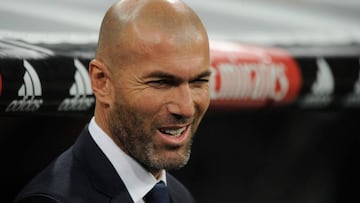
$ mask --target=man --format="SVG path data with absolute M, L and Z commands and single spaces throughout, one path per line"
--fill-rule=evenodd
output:
M 109 9 L 104 17 L 100 30 L 98 45 L 95 58 L 89 63 L 89 72 L 96 101 L 94 116 L 85 128 L 73 146 L 66 151 L 30 182 L 17 197 L 15 202 L 59 202 L 63 203 L 128 202 L 142 203 L 147 201 L 146 196 L 156 183 L 163 182 L 167 186 L 164 191 L 168 191 L 172 203 L 185 203 L 194 202 L 192 195 L 183 185 L 166 171 L 183 167 L 189 160 L 193 136 L 209 105 L 209 89 L 210 67 L 208 36 L 204 27 L 197 15 L 184 3 L 179 0 L 124 0 L 116 3 Z

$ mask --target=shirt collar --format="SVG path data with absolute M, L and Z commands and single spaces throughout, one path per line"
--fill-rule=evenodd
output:
M 159 180 L 156 179 L 151 173 L 147 171 L 136 161 L 119 148 L 115 143 L 98 125 L 95 121 L 95 119 L 93 116 L 89 124 L 89 131 L 91 136 L 99 147 L 103 152 L 112 164 L 124 183 L 128 191 L 134 202 L 142 202 L 142 198 L 148 193 L 157 182 L 161 180 L 166 183 L 166 172 L 164 169 L 162 172 Z

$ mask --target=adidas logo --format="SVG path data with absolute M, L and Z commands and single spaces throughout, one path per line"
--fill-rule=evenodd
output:
M 70 87 L 69 92 L 70 98 L 65 98 L 61 103 L 58 108 L 58 111 L 84 111 L 89 109 L 93 106 L 94 102 L 94 98 L 91 96 L 93 95 L 91 87 L 90 79 L 87 71 L 83 64 L 77 59 L 74 59 L 74 65 L 76 69 L 74 76 L 74 82 L 72 86 Z
M 43 99 L 37 98 L 42 96 L 42 88 L 39 77 L 38 76 L 35 70 L 32 66 L 28 61 L 24 60 L 23 65 L 26 70 L 23 79 L 24 82 L 18 91 L 18 96 L 23 98 L 19 100 L 14 100 L 9 104 L 5 110 L 6 112 L 27 111 L 34 111 L 38 110 L 43 103 Z
M 345 98 L 344 103 L 345 106 L 360 106 L 360 70 L 359 68 L 358 78 L 356 82 L 354 84 L 352 93 L 348 94 Z M 360 58 L 359 60 L 359 66 L 360 64 Z
M 335 84 L 333 75 L 331 71 L 331 69 L 327 62 L 322 58 L 318 58 L 320 59 L 317 59 L 317 63 L 318 69 L 316 81 L 314 83 L 311 88 L 311 92 L 305 95 L 305 97 L 300 102 L 301 105 L 308 106 L 314 106 L 319 107 L 328 105 L 331 101 L 332 101 L 334 88 Z

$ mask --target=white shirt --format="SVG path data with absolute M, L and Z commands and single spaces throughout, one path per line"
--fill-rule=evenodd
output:
M 89 131 L 91 136 L 99 147 L 110 161 L 121 178 L 129 192 L 132 199 L 135 203 L 144 203 L 143 198 L 152 188 L 157 182 L 161 180 L 166 183 L 166 172 L 167 171 L 163 170 L 159 179 L 158 180 L 149 172 L 144 169 L 140 164 L 127 154 L 118 147 L 115 143 L 98 125 L 93 117 L 89 124 Z

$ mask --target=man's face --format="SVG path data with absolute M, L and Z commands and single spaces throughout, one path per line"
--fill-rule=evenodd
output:
M 185 47 L 173 47 L 169 44 L 153 46 L 148 53 L 139 57 L 131 64 L 121 68 L 116 74 L 115 89 L 115 99 L 110 118 L 110 130 L 112 135 L 118 139 L 123 150 L 146 167 L 154 169 L 175 169 L 183 167 L 189 160 L 193 136 L 199 124 L 209 105 L 209 83 L 210 73 L 208 49 L 204 46 L 199 44 Z

